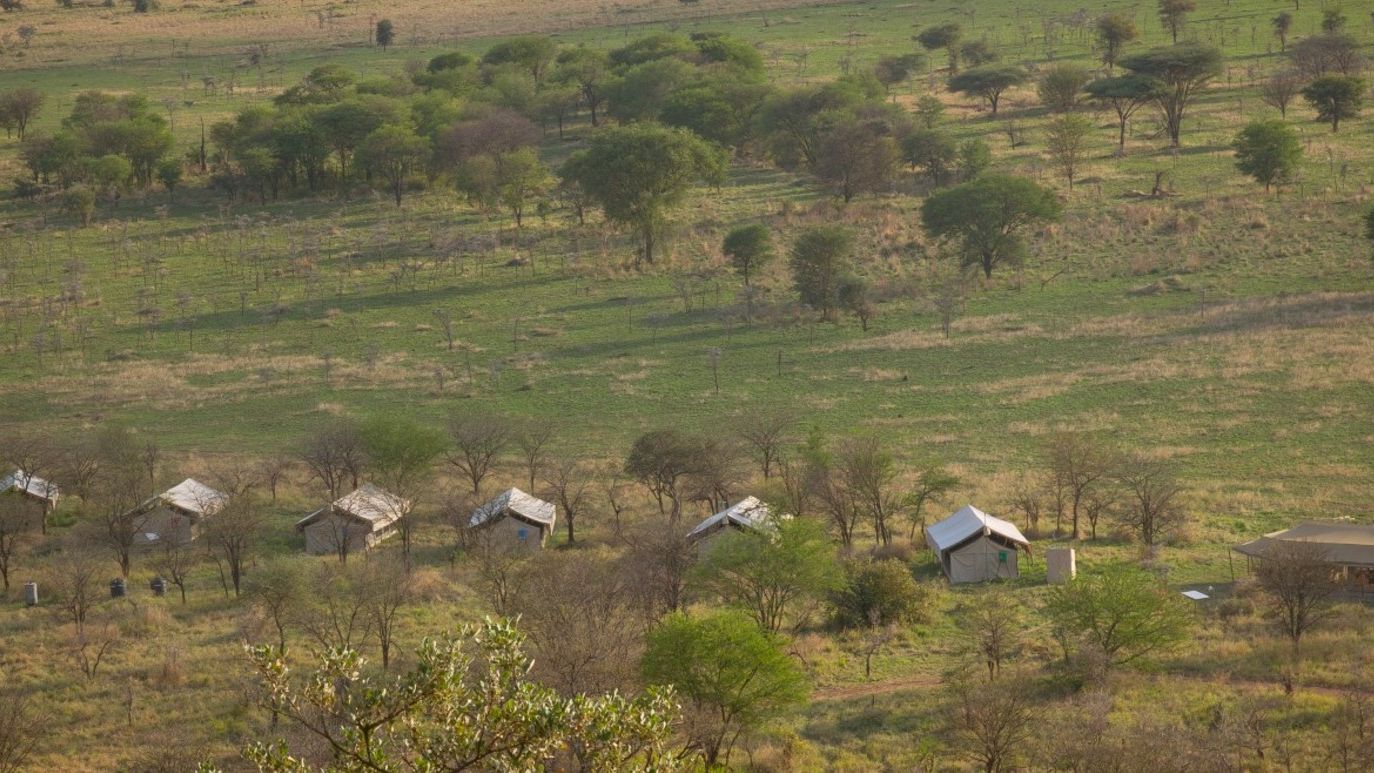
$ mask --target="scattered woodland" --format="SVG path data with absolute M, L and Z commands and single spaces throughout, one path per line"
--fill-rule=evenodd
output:
M 0 494 L 0 770 L 1009 770 L 1374 771 L 1374 614 L 1366 599 L 1338 592 L 1313 551 L 1286 550 L 1254 566 L 1229 547 L 1307 519 L 1372 524 L 1370 384 L 1374 382 L 1373 5 L 1275 0 L 1146 0 L 1082 8 L 1070 3 L 733 0 L 531 3 L 0 0 L 0 460 L 62 490 L 55 507 Z M 951 588 L 922 531 L 968 502 L 1018 525 L 1033 544 L 1016 580 Z M 408 502 L 392 536 L 373 550 L 307 556 L 297 522 L 367 483 Z M 140 503 L 190 476 L 226 496 L 191 543 L 144 545 Z M 557 506 L 557 522 L 543 550 L 511 550 L 471 523 L 473 510 L 513 485 Z M 687 532 L 748 495 L 791 517 L 699 547 Z M 1075 547 L 1079 578 L 1047 586 L 1044 549 Z

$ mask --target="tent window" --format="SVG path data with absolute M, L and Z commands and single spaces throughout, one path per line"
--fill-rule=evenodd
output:
M 1007 563 L 1008 559 L 1008 555 L 1007 551 L 998 551 L 998 562 L 1002 564 Z
M 526 541 L 528 537 L 528 530 L 524 528 L 520 528 L 517 532 L 517 536 L 520 541 Z

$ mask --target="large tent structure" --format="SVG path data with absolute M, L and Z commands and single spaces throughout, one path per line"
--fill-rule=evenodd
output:
M 296 525 L 296 530 L 304 534 L 306 551 L 315 555 L 336 554 L 344 558 L 350 553 L 370 549 L 396 532 L 398 521 L 410 512 L 411 502 L 388 492 L 370 483 L 365 483 L 356 490 L 302 518 Z
M 1374 592 L 1374 525 L 1304 522 L 1289 529 L 1272 532 L 1249 542 L 1236 546 L 1234 550 L 1252 560 L 1263 561 L 1266 554 L 1274 545 L 1286 542 L 1301 542 L 1321 546 L 1326 562 L 1331 565 L 1333 576 L 1353 590 L 1364 592 Z
M 220 512 L 228 502 L 227 495 L 191 478 L 187 478 L 172 488 L 141 503 L 132 513 L 139 518 L 139 531 L 134 539 L 135 544 L 143 546 L 168 542 L 176 544 L 185 544 L 197 539 L 204 520 Z
M 510 548 L 534 549 L 542 547 L 555 526 L 557 506 L 512 487 L 476 509 L 469 519 L 469 528 L 485 530 L 490 538 L 499 542 Z
M 983 582 L 999 579 L 1011 579 L 1019 576 L 1019 553 L 1024 550 L 1029 556 L 1030 543 L 1015 525 L 1007 521 L 991 516 L 971 505 L 967 505 L 951 516 L 927 527 L 925 533 L 927 545 L 938 555 L 942 569 L 951 584 Z
M 761 533 L 773 528 L 773 520 L 767 505 L 756 497 L 750 495 L 726 509 L 709 516 L 692 529 L 686 536 L 688 541 L 697 545 L 699 550 L 704 550 L 717 539 L 720 535 L 734 531 Z

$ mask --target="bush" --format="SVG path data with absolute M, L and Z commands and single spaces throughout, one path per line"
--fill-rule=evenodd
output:
M 835 622 L 844 628 L 872 627 L 923 622 L 929 618 L 930 592 L 916 582 L 905 564 L 890 560 L 857 560 L 849 563 L 846 569 L 846 579 L 844 587 L 833 595 L 831 601 Z

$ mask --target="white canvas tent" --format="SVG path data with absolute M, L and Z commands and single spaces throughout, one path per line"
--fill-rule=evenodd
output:
M 1019 553 L 1023 550 L 1029 555 L 1030 543 L 1013 523 L 991 516 L 971 505 L 967 505 L 951 516 L 926 528 L 925 535 L 928 546 L 937 554 L 944 572 L 951 584 L 982 582 L 998 579 L 1009 579 L 1019 576 Z
M 687 534 L 688 541 L 698 541 L 729 529 L 737 529 L 751 531 L 760 531 L 770 527 L 772 522 L 769 509 L 765 503 L 753 496 L 749 496 L 728 508 L 712 515 L 701 522 Z
M 351 552 L 368 549 L 395 533 L 397 521 L 409 512 L 411 503 L 370 483 L 365 483 L 356 490 L 302 518 L 296 525 L 297 530 L 305 535 L 307 552 L 317 555 L 334 553 L 344 556 Z
M 0 479 L 0 492 L 8 493 L 13 492 L 39 503 L 49 512 L 56 507 L 59 497 L 59 490 L 56 485 L 48 481 L 28 473 L 21 469 L 16 470 Z
M 491 538 L 505 543 L 510 547 L 521 547 L 525 548 L 542 547 L 556 524 L 556 505 L 528 494 L 517 488 L 511 488 L 476 509 L 469 519 L 469 528 L 486 530 Z
M 133 511 L 142 517 L 135 541 L 137 545 L 150 545 L 161 542 L 188 543 L 197 538 L 203 521 L 221 511 L 228 502 L 227 495 L 193 479 L 187 478 L 172 488 L 143 502 Z

